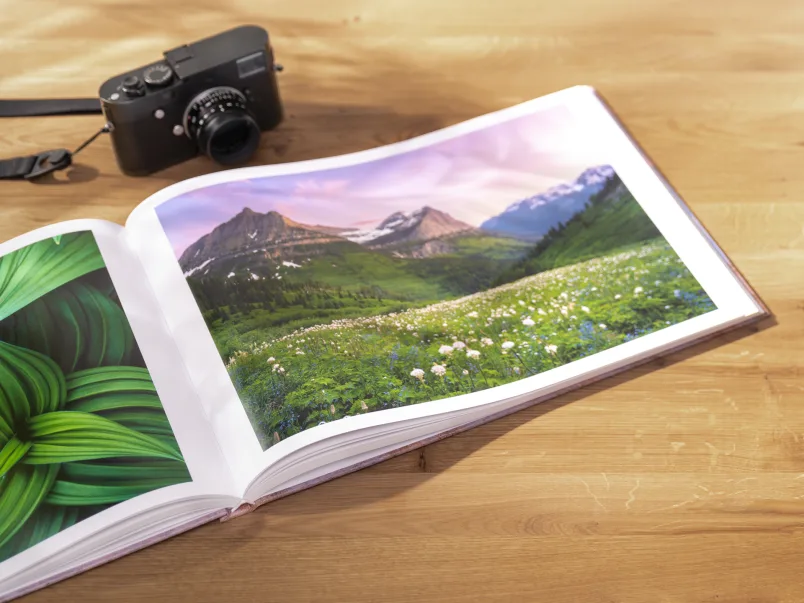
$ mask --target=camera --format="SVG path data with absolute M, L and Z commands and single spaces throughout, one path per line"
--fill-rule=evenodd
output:
M 109 79 L 100 88 L 99 94 L 102 108 L 110 129 L 113 147 L 119 167 L 127 175 L 144 176 L 182 162 L 202 153 L 222 165 L 242 164 L 252 157 L 259 144 L 261 132 L 273 129 L 282 121 L 283 114 L 276 78 L 277 69 L 267 31 L 259 26 L 246 25 L 164 52 L 163 59 Z

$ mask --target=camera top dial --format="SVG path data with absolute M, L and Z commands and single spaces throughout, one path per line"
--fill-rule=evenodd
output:
M 173 72 L 169 66 L 165 63 L 159 63 L 144 69 L 143 78 L 147 85 L 153 87 L 162 87 L 167 85 L 173 80 Z

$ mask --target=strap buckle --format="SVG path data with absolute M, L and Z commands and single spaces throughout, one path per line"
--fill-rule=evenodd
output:
M 33 165 L 28 173 L 23 176 L 25 180 L 31 180 L 68 167 L 72 164 L 72 153 L 65 149 L 57 149 L 46 151 L 35 156 Z

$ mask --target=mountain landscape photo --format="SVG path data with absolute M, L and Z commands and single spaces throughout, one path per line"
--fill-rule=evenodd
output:
M 485 212 L 468 213 L 461 198 L 425 198 L 369 220 L 374 206 L 348 207 L 355 219 L 345 225 L 336 205 L 332 213 L 307 211 L 303 202 L 261 202 L 259 197 L 185 246 L 178 261 L 264 448 L 296 432 L 345 416 L 484 389 L 540 372 L 712 309 L 709 300 L 611 167 L 603 164 L 578 171 L 575 177 L 532 195 L 484 205 Z

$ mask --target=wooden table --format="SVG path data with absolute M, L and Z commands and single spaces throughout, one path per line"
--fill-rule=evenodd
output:
M 257 2 L 252 0 L 90 1 L 0 0 L 0 96 L 92 96 L 105 78 L 158 57 L 163 50 L 245 22 L 262 23 L 272 34 L 278 58 L 287 68 L 280 81 L 289 116 L 280 130 L 265 138 L 257 163 L 297 160 L 363 149 L 405 138 L 578 83 L 596 86 L 774 311 L 778 324 L 757 332 L 733 335 L 374 467 L 280 501 L 225 525 L 209 525 L 35 594 L 30 601 L 359 601 L 731 602 L 804 600 L 801 558 L 804 540 L 804 5 L 798 0 L 632 0 L 463 0 L 308 0 Z M 0 240 L 67 218 L 96 217 L 121 222 L 140 200 L 165 185 L 214 169 L 200 158 L 145 180 L 120 176 L 106 138 L 84 152 L 74 172 L 51 183 L 0 183 Z M 0 121 L 3 156 L 78 144 L 100 124 L 98 116 Z

